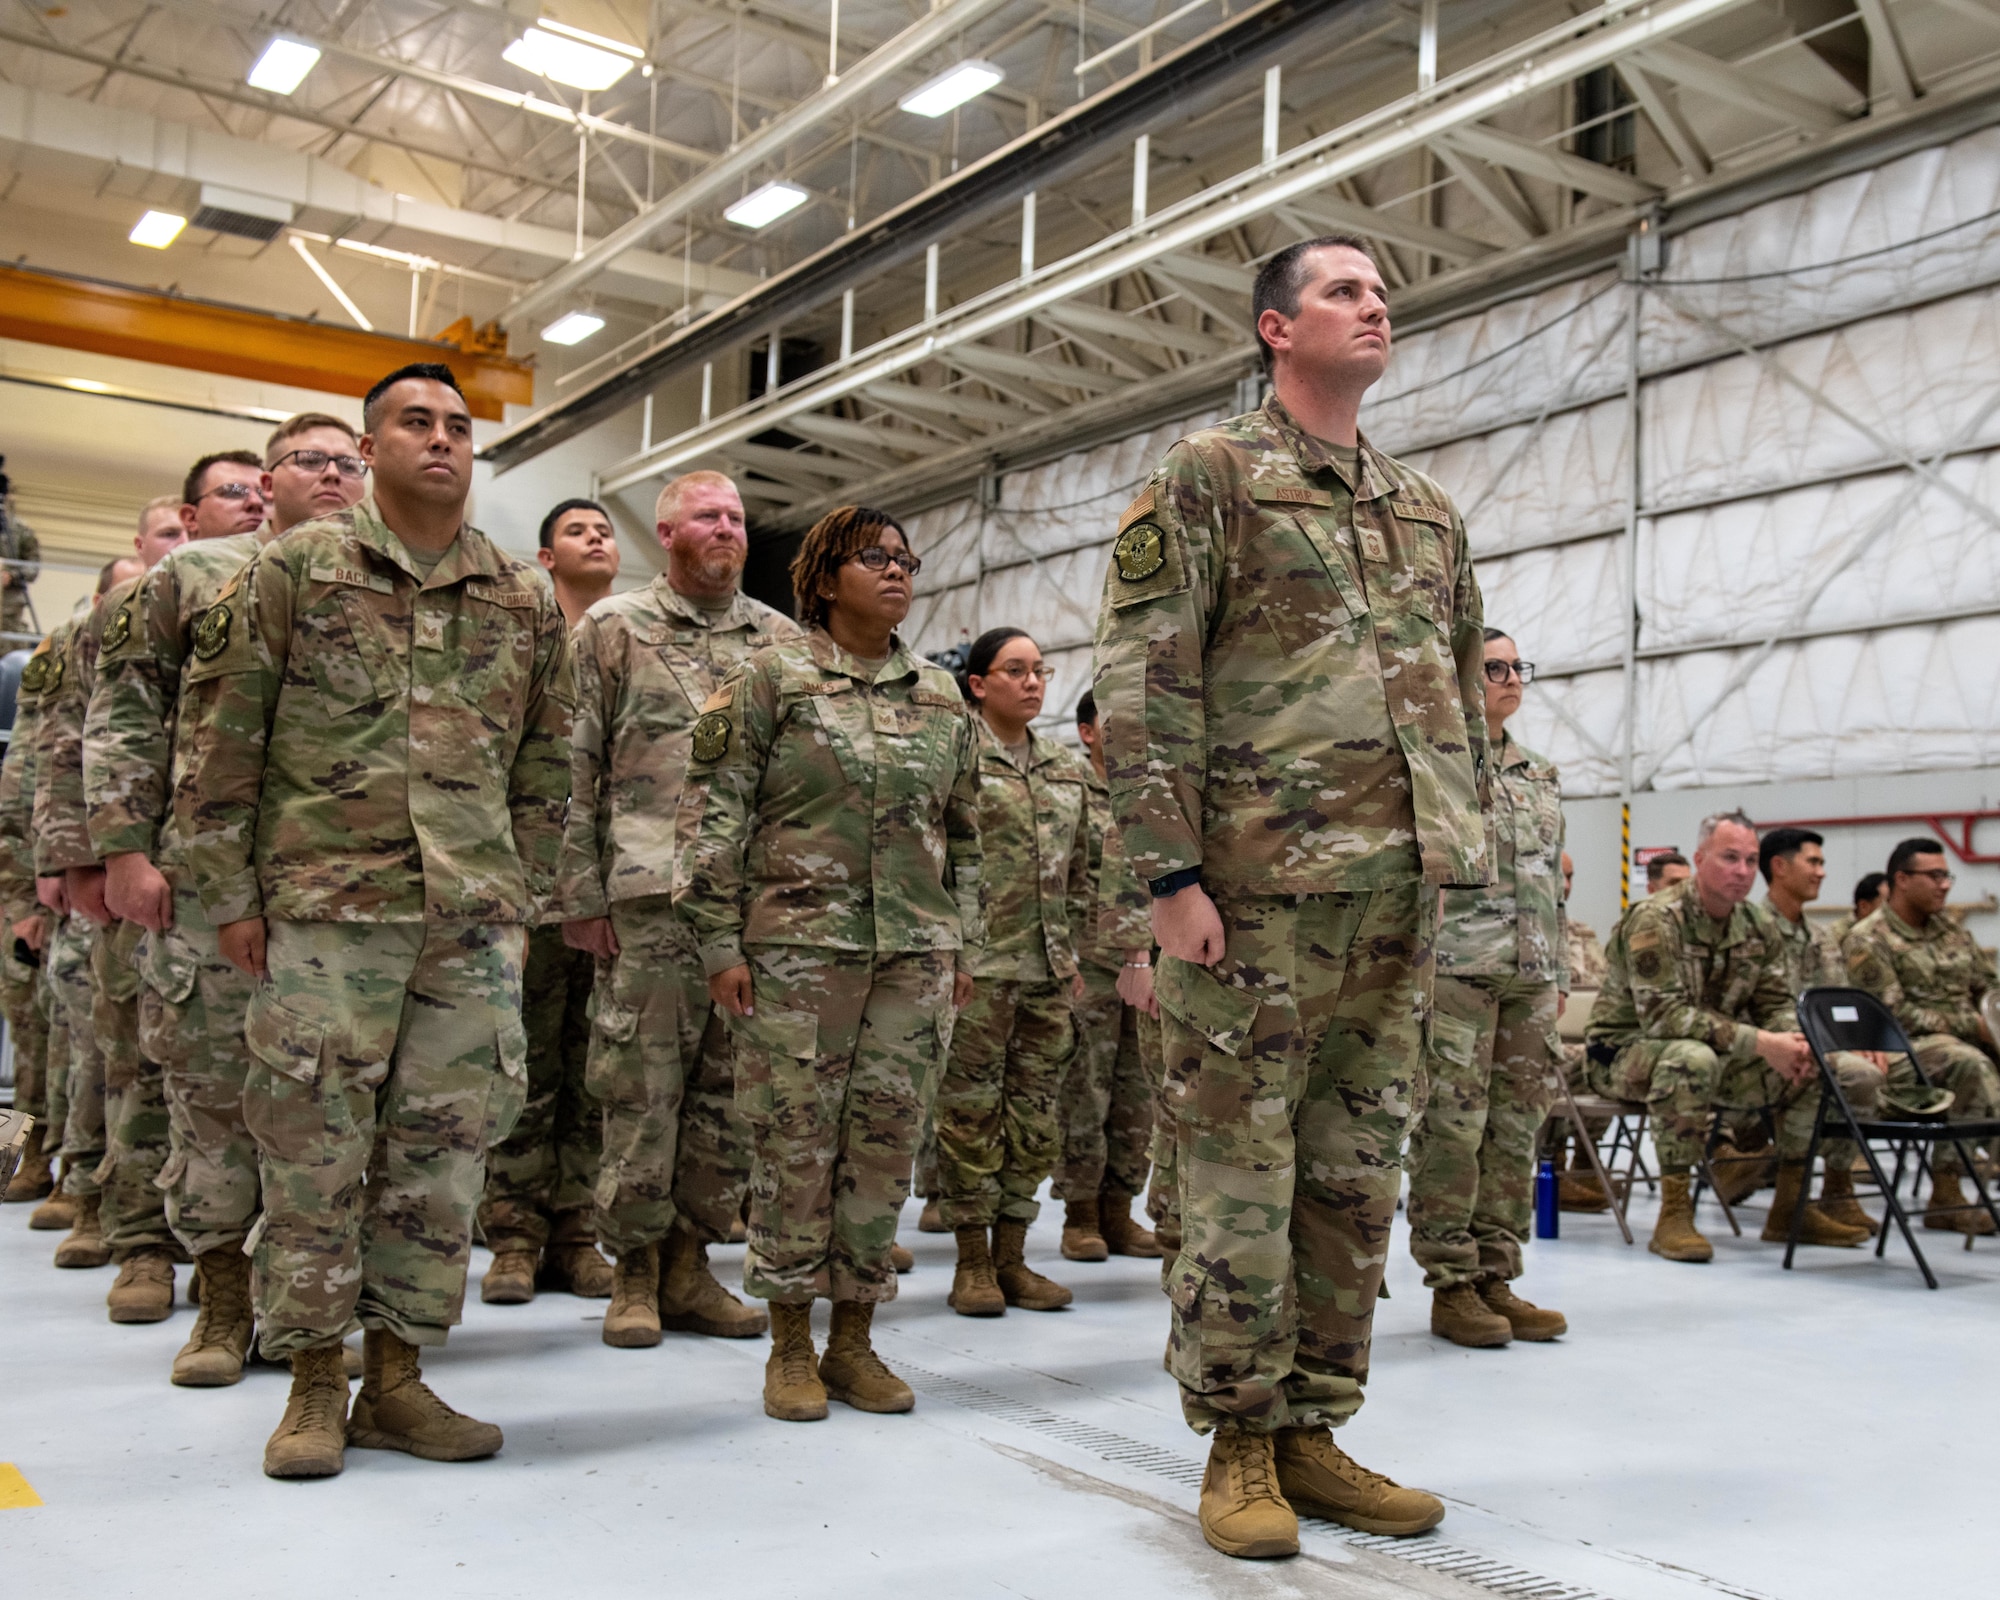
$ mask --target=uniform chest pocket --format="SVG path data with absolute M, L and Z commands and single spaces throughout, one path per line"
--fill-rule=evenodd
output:
M 326 591 L 307 606 L 295 624 L 291 653 L 293 662 L 303 665 L 316 686 L 329 718 L 337 718 L 364 708 L 372 708 L 393 697 L 396 691 L 385 635 L 393 620 L 367 601 L 373 597 L 381 607 L 400 606 L 393 596 L 373 596 L 344 586 Z
M 871 762 L 863 751 L 866 745 L 872 754 L 873 737 L 868 708 L 860 696 L 850 692 L 844 680 L 835 685 L 815 689 L 804 694 L 792 707 L 791 718 L 818 744 L 830 751 L 847 785 L 863 789 L 869 784 Z
M 450 607 L 434 622 L 424 606 L 427 596 L 419 595 L 414 639 L 420 657 L 419 674 L 479 713 L 498 729 L 513 725 L 532 671 L 533 637 L 529 612 L 520 607 L 469 597 Z M 442 655 L 428 660 L 434 638 Z
M 1351 639 L 1368 606 L 1362 591 L 1352 578 L 1340 541 L 1330 524 L 1331 510 L 1282 511 L 1261 507 L 1259 526 L 1244 549 L 1243 578 L 1257 589 L 1263 622 L 1286 657 L 1297 656 L 1333 637 Z

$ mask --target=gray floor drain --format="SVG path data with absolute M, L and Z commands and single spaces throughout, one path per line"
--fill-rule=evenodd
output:
M 947 1377 L 898 1359 L 896 1369 L 921 1392 L 955 1406 L 1039 1433 L 1109 1462 L 1136 1469 L 1186 1487 L 1200 1487 L 1204 1465 L 1191 1457 L 1150 1445 L 960 1379 Z M 1606 1600 L 1598 1591 L 1557 1581 L 1440 1541 L 1433 1534 L 1414 1539 L 1365 1534 L 1314 1519 L 1313 1526 L 1352 1546 L 1453 1577 L 1464 1583 L 1521 1600 Z

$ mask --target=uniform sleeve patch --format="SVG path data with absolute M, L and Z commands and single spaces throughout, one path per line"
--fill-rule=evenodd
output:
M 720 760 L 729 750 L 732 728 L 729 717 L 721 711 L 708 711 L 699 718 L 694 727 L 692 737 L 692 753 L 695 759 L 705 763 Z
M 1121 532 L 1133 523 L 1150 514 L 1155 509 L 1155 488 L 1149 482 L 1121 515 L 1118 526 Z
M 232 614 L 228 604 L 220 601 L 206 611 L 196 625 L 193 637 L 193 646 L 196 657 L 202 661 L 213 660 L 227 648 L 232 630 Z
M 1120 579 L 1127 583 L 1141 583 L 1157 574 L 1166 564 L 1165 538 L 1160 529 L 1150 522 L 1139 522 L 1125 528 L 1119 535 L 1113 549 L 1113 557 Z
M 118 650 L 130 639 L 133 625 L 132 607 L 129 602 L 118 607 L 107 623 L 100 645 L 100 653 L 108 653 Z
M 19 687 L 30 694 L 39 695 L 46 688 L 50 666 L 50 653 L 45 645 L 35 653 L 23 669 Z

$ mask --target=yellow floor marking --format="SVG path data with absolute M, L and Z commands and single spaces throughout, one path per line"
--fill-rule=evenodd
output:
M 44 1503 L 18 1468 L 10 1463 L 0 1463 L 0 1509 L 16 1509 L 38 1507 Z

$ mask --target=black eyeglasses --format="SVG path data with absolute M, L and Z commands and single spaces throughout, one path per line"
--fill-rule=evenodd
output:
M 261 501 L 266 497 L 260 485 L 235 480 L 204 491 L 195 497 L 195 503 L 212 496 L 219 497 L 232 502 L 242 502 L 254 497 Z
M 1536 670 L 1534 663 L 1525 661 L 1514 662 L 1498 659 L 1484 661 L 1484 673 L 1487 680 L 1497 685 L 1504 683 L 1511 674 L 1518 676 L 1523 685 L 1533 682 Z
M 923 564 L 921 559 L 906 550 L 891 550 L 881 545 L 867 546 L 851 558 L 873 572 L 883 572 L 893 560 L 912 580 L 920 573 Z
M 319 474 L 331 461 L 341 477 L 351 480 L 360 480 L 367 470 L 367 463 L 357 455 L 337 454 L 315 449 L 299 449 L 287 453 L 272 464 L 272 471 L 289 461 L 297 464 L 300 470 L 310 475 Z

